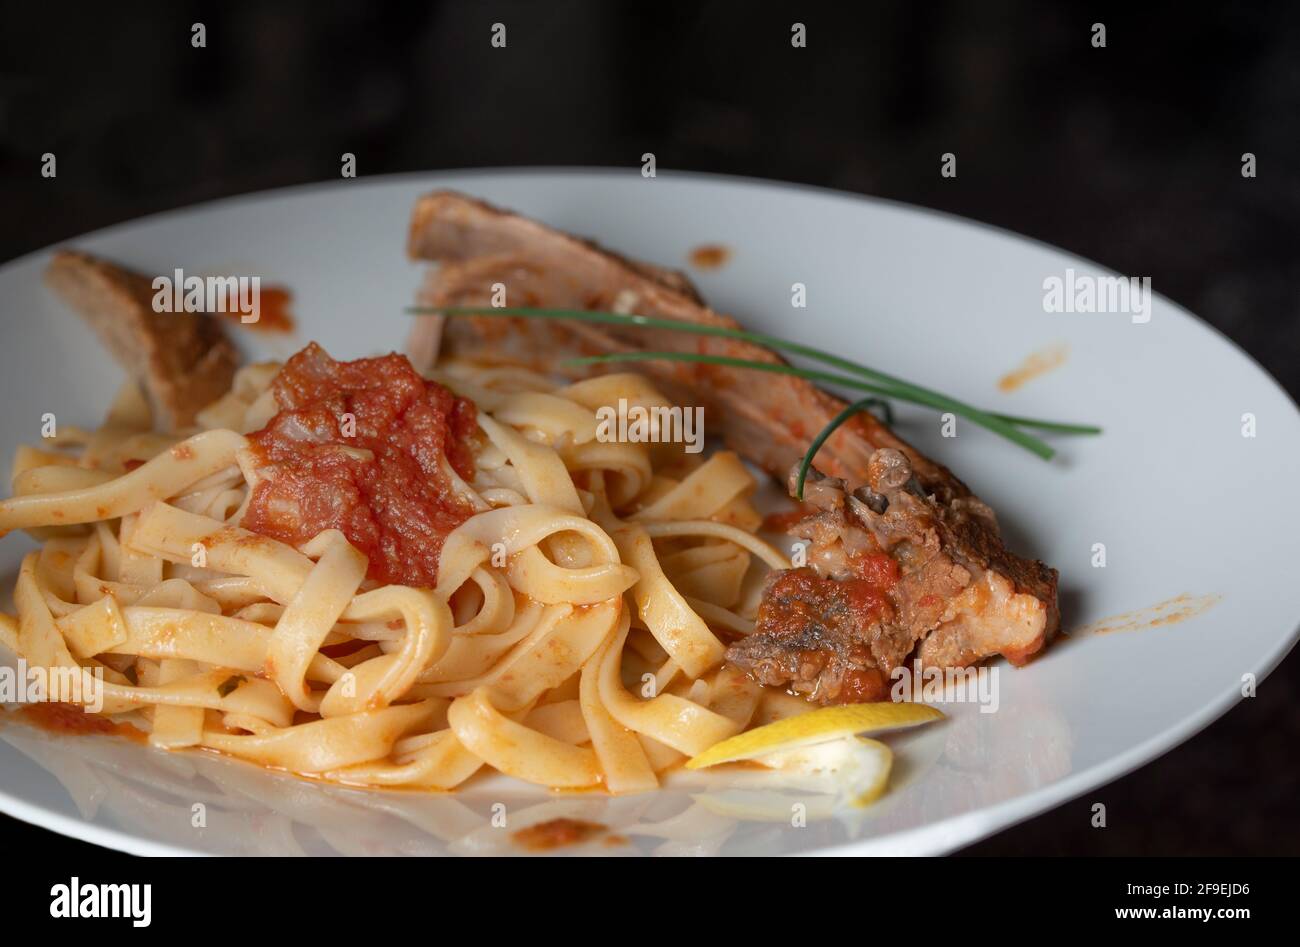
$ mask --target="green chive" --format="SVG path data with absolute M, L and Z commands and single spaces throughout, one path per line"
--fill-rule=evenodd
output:
M 846 406 L 815 438 L 801 461 L 796 483 L 795 498 L 799 501 L 803 501 L 804 484 L 808 472 L 818 451 L 834 432 L 851 417 L 869 407 L 878 399 L 866 398 Z
M 1031 427 L 1041 430 L 1067 434 L 1096 435 L 1103 433 L 1103 429 L 1099 426 L 1042 420 L 998 413 L 994 413 L 993 416 L 1010 423 L 1025 427 Z
M 448 307 L 441 309 L 426 307 L 408 307 L 406 311 L 416 314 L 438 313 L 450 316 L 478 315 L 552 319 L 655 328 L 692 334 L 736 339 L 804 356 L 858 375 L 921 391 L 957 404 L 954 400 L 826 351 L 765 334 L 726 327 L 705 325 L 673 319 L 599 311 L 526 307 Z M 1025 426 L 1064 433 L 1095 434 L 1102 433 L 1098 427 L 1011 416 L 988 412 L 989 416 Z
M 876 395 L 910 401 L 963 416 L 1029 450 L 1045 460 L 1051 459 L 1056 452 L 1044 442 L 1020 430 L 1011 423 L 938 395 L 920 394 L 915 390 L 907 391 L 876 385 L 839 375 L 787 365 L 696 353 L 664 352 L 622 352 L 563 360 L 565 365 L 587 365 L 619 362 L 668 361 L 714 364 L 786 375 L 872 392 Z
M 894 416 L 891 403 L 885 400 L 876 398 L 865 398 L 860 403 L 866 408 L 877 408 L 881 411 L 885 424 L 892 427 L 894 424 Z
M 524 307 L 409 307 L 407 312 L 441 314 L 450 316 L 469 315 L 555 319 L 662 329 L 700 335 L 735 339 L 804 356 L 881 383 L 873 385 L 831 374 L 793 367 L 698 353 L 618 353 L 568 361 L 572 364 L 593 364 L 601 362 L 658 360 L 702 362 L 766 371 L 841 385 L 952 412 L 995 432 L 1046 459 L 1050 459 L 1055 452 L 1039 439 L 1018 430 L 1019 426 L 1060 433 L 1099 434 L 1102 429 L 1092 425 L 1072 424 L 986 412 L 957 400 L 822 350 L 765 334 L 719 326 L 704 325 L 673 319 L 597 311 Z

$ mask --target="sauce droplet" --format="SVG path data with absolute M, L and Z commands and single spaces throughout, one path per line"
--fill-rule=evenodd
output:
M 708 270 L 718 270 L 729 261 L 732 254 L 729 248 L 720 244 L 705 244 L 692 249 L 688 258 L 691 265 L 699 269 Z
M 1059 367 L 1065 363 L 1068 352 L 1068 346 L 1061 344 L 1030 354 L 1017 368 L 1003 376 L 998 382 L 998 389 L 1004 392 L 1011 392 L 1017 390 L 1026 383 Z
M 259 289 L 257 306 L 249 317 L 250 321 L 245 321 L 246 314 L 236 311 L 220 312 L 222 316 L 243 328 L 258 332 L 290 334 L 295 330 L 296 324 L 290 309 L 292 294 L 290 290 L 282 286 L 264 286 Z

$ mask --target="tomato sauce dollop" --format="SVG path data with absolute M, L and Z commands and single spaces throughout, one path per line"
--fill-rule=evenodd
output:
M 242 522 L 243 527 L 298 547 L 325 529 L 339 529 L 369 560 L 368 576 L 381 583 L 426 587 L 435 586 L 442 545 L 446 535 L 472 515 L 472 506 L 455 492 L 447 466 L 466 481 L 474 474 L 474 446 L 480 436 L 474 403 L 419 375 L 406 357 L 396 354 L 347 362 L 336 361 L 312 342 L 286 363 L 271 385 L 280 410 L 263 429 L 249 435 L 260 475 Z

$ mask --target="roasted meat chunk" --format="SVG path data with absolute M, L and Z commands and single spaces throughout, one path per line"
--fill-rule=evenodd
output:
M 888 652 L 888 642 L 872 640 L 888 628 L 881 613 L 888 606 L 884 595 L 860 578 L 838 580 L 818 576 L 814 570 L 805 567 L 772 573 L 759 608 L 754 634 L 730 646 L 727 659 L 762 684 L 787 687 L 817 703 L 881 700 L 887 692 L 885 675 L 872 648 L 883 644 Z
M 776 573 L 768 584 L 754 634 L 729 647 L 727 659 L 765 684 L 786 686 L 821 704 L 861 700 L 865 688 L 842 684 L 846 676 L 858 681 L 873 672 L 882 679 L 876 693 L 886 690 L 890 676 L 914 653 L 924 665 L 966 666 L 998 653 L 1019 665 L 1042 647 L 1049 619 L 1055 623 L 1055 572 L 1042 565 L 1007 558 L 968 540 L 987 531 L 988 508 L 970 498 L 944 507 L 922 492 L 903 453 L 885 447 L 874 454 L 868 466 L 868 482 L 849 493 L 843 481 L 814 473 L 804 492 L 811 511 L 788 530 L 806 542 L 808 567 Z M 864 584 L 879 601 L 869 610 L 848 608 Z M 1044 598 L 1054 603 L 1050 613 L 1040 607 Z M 1023 592 L 1006 573 L 1016 573 Z
M 965 666 L 999 653 L 1018 665 L 1037 653 L 1058 630 L 1057 572 L 1040 562 L 1021 558 L 1004 548 L 993 512 L 945 467 L 923 456 L 865 411 L 837 430 L 818 453 L 819 479 L 806 491 L 815 509 L 793 531 L 810 542 L 807 569 L 772 577 L 754 635 L 730 647 L 728 659 L 764 683 L 785 686 L 823 703 L 879 698 L 891 672 L 910 657 L 945 666 Z M 707 307 L 685 276 L 631 260 L 508 211 L 450 192 L 436 192 L 416 204 L 408 247 L 414 258 L 436 262 L 419 295 L 429 307 L 488 306 L 495 283 L 506 286 L 508 305 L 611 310 L 726 327 L 739 324 Z M 698 363 L 650 362 L 625 365 L 650 376 L 671 399 L 704 407 L 728 446 L 782 479 L 818 433 L 845 405 L 797 376 L 756 376 L 745 369 Z M 773 351 L 743 341 L 631 326 L 480 317 L 444 320 L 437 315 L 420 318 L 408 346 L 419 366 L 442 354 L 556 372 L 565 357 L 634 350 L 697 352 L 779 364 Z M 884 601 L 865 608 L 858 583 L 866 583 Z M 882 563 L 887 563 L 892 582 L 878 582 Z
M 228 390 L 237 365 L 238 355 L 219 322 L 211 315 L 189 312 L 154 312 L 152 301 L 155 294 L 150 278 L 81 252 L 59 251 L 46 270 L 45 281 L 87 322 L 126 372 L 139 381 L 162 428 L 173 431 L 194 424 L 195 414 Z

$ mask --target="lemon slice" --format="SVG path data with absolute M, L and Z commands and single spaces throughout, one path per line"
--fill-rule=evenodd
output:
M 763 764 L 763 770 L 733 770 L 728 774 L 736 784 L 723 792 L 696 795 L 694 800 L 712 811 L 743 820 L 777 822 L 790 820 L 795 814 L 809 822 L 830 817 L 842 806 L 866 806 L 881 797 L 889 782 L 894 756 L 889 746 L 874 740 L 850 736 L 793 749 L 782 750 L 754 757 L 754 761 Z
M 888 784 L 894 757 L 892 750 L 886 745 L 878 741 L 866 738 L 857 738 L 859 763 L 868 762 L 874 765 L 865 766 L 866 774 L 861 774 L 850 799 L 852 805 L 863 807 L 869 805 L 884 793 Z
M 848 736 L 804 746 L 767 753 L 755 758 L 759 762 L 779 771 L 825 777 L 833 781 L 842 799 L 854 805 L 866 806 L 885 792 L 893 762 L 893 753 L 888 746 L 876 740 Z
M 723 740 L 685 763 L 687 769 L 700 769 L 724 763 L 754 759 L 783 751 L 790 751 L 863 733 L 874 733 L 917 726 L 945 717 L 940 711 L 923 704 L 881 702 L 834 706 L 783 719 Z

